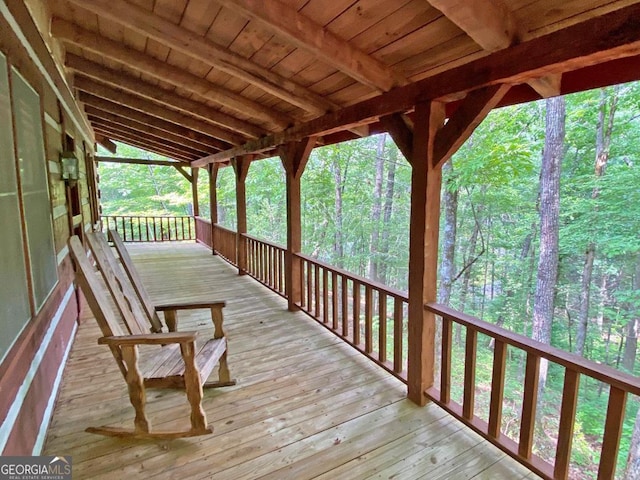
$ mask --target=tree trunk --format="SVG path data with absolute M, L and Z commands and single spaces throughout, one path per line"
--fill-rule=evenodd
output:
M 369 259 L 369 278 L 379 283 L 379 266 L 380 262 L 379 253 L 380 224 L 384 167 L 384 154 L 386 138 L 386 134 L 379 135 L 376 151 L 375 174 L 372 213 L 371 211 L 372 226 Z
M 463 274 L 460 297 L 460 309 L 463 313 L 466 308 L 467 298 L 469 287 L 472 270 L 472 266 L 470 265 L 465 270 Z M 468 265 L 475 254 L 477 242 L 479 234 L 479 227 L 478 222 L 475 222 L 473 231 L 470 239 L 468 243 L 468 252 L 465 261 L 465 265 Z M 455 334 L 455 341 L 457 345 L 461 345 L 462 341 L 462 326 L 456 323 Z
M 442 167 L 443 176 L 446 180 L 442 195 L 443 197 L 442 201 L 444 209 L 444 225 L 442 237 L 442 257 L 440 267 L 440 281 L 438 299 L 439 303 L 449 305 L 454 274 L 454 260 L 456 235 L 458 197 L 458 189 L 452 187 L 453 181 L 453 167 L 450 159 Z
M 640 410 L 639 408 L 635 421 L 633 433 L 629 450 L 628 460 L 624 476 L 624 480 L 640 480 Z
M 625 328 L 626 332 L 625 331 L 626 338 L 622 364 L 625 369 L 633 374 L 633 372 L 635 365 L 635 360 L 637 349 L 637 338 L 638 318 L 633 317 L 628 323 Z M 633 289 L 636 291 L 640 291 L 640 256 L 639 256 L 636 263 L 635 273 L 633 283 Z M 633 312 L 633 306 L 629 309 Z
M 339 160 L 335 158 L 332 165 L 332 172 L 334 177 L 335 187 L 335 201 L 334 205 L 335 219 L 334 246 L 334 263 L 339 268 L 344 268 L 344 255 L 343 232 L 343 210 L 342 203 L 343 181 Z
M 378 268 L 378 276 L 381 283 L 386 284 L 387 280 L 389 254 L 389 230 L 393 208 L 393 202 L 395 186 L 395 177 L 397 157 L 391 158 L 388 167 L 386 183 L 383 213 L 383 227 L 381 237 L 381 241 L 380 252 L 382 260 Z
M 565 123 L 565 101 L 563 97 L 556 97 L 546 100 L 546 123 L 545 142 L 540 179 L 540 248 L 533 313 L 533 319 L 532 338 L 546 344 L 550 344 L 554 307 L 554 296 L 558 270 L 559 208 L 561 163 L 564 151 Z M 545 388 L 548 364 L 544 359 L 540 365 L 539 394 L 539 400 Z
M 608 161 L 611 139 L 620 86 L 616 86 L 609 95 L 610 89 L 602 88 L 600 94 L 598 120 L 596 128 L 596 146 L 595 173 L 596 179 L 604 175 Z M 583 356 L 588 327 L 592 273 L 596 252 L 596 242 L 590 242 L 585 253 L 585 259 L 582 274 L 580 301 L 576 338 L 576 353 Z M 592 192 L 592 198 L 595 199 L 600 195 L 597 183 Z

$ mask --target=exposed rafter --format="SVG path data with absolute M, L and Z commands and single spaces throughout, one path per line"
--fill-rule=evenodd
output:
M 256 119 L 278 127 L 285 127 L 293 123 L 293 119 L 287 115 L 252 101 L 224 87 L 217 85 L 179 68 L 170 65 L 134 49 L 125 46 L 91 31 L 82 28 L 65 20 L 54 17 L 51 23 L 51 32 L 53 36 L 66 43 L 74 45 L 87 50 L 163 81 L 182 88 L 203 98 L 241 113 L 250 115 Z
M 507 48 L 519 42 L 520 30 L 516 20 L 507 6 L 500 0 L 476 0 L 472 1 L 454 0 L 429 0 L 430 4 L 439 10 L 486 51 L 493 52 Z M 548 78 L 544 76 L 536 79 L 531 79 L 527 82 L 544 98 L 560 94 L 559 81 L 556 77 Z
M 217 150 L 212 146 L 207 146 L 183 136 L 172 133 L 166 131 L 150 125 L 130 119 L 130 118 L 109 113 L 87 105 L 85 111 L 94 125 L 96 120 L 101 120 L 115 125 L 119 125 L 159 139 L 165 139 L 171 141 L 176 144 L 199 151 L 206 151 Z
M 207 147 L 217 149 L 220 141 L 209 136 L 198 133 L 176 124 L 140 112 L 92 95 L 84 92 L 79 92 L 79 100 L 85 103 L 85 110 L 92 113 L 95 116 L 103 116 L 104 113 L 130 120 L 147 125 L 177 136 L 192 140 Z
M 191 100 L 159 87 L 145 82 L 124 72 L 112 70 L 72 54 L 68 54 L 65 63 L 67 67 L 81 74 L 123 89 L 132 94 L 136 94 L 166 106 L 197 116 L 206 121 L 244 134 L 248 137 L 256 137 L 264 133 L 259 127 L 213 109 L 207 105 Z
M 117 145 L 108 138 L 104 137 L 100 135 L 96 135 L 96 142 L 102 146 L 108 151 L 113 154 L 116 154 L 117 150 Z
M 172 150 L 172 148 L 160 146 L 141 140 L 141 139 L 123 135 L 119 133 L 106 129 L 100 126 L 94 127 L 96 133 L 109 137 L 114 140 L 123 143 L 154 153 L 178 160 L 189 162 L 194 161 L 194 157 L 188 155 L 181 151 Z
M 170 110 L 138 96 L 121 91 L 82 76 L 76 76 L 74 80 L 74 86 L 78 89 L 84 92 L 90 93 L 113 102 L 171 122 L 225 141 L 219 143 L 218 148 L 223 149 L 228 147 L 228 143 L 236 144 L 243 142 L 242 138 L 207 122 Z
M 290 80 L 242 57 L 226 49 L 203 37 L 181 27 L 176 24 L 124 0 L 69 0 L 77 6 L 116 22 L 157 41 L 165 46 L 211 65 L 260 89 L 306 111 L 317 114 L 321 114 L 332 109 L 333 105 L 320 96 Z
M 94 161 L 101 162 L 113 163 L 132 164 L 153 165 L 162 166 L 184 166 L 189 167 L 188 163 L 176 161 L 153 160 L 149 160 L 134 158 L 124 158 L 114 157 L 96 156 Z
M 307 51 L 331 66 L 348 75 L 354 79 L 379 91 L 387 91 L 394 87 L 407 84 L 407 79 L 381 62 L 354 47 L 346 41 L 338 37 L 309 18 L 300 14 L 289 5 L 277 0 L 218 0 L 219 3 L 251 19 L 258 21 L 281 37 L 286 39 L 289 43 Z
M 206 155 L 208 153 L 203 148 L 202 150 L 190 148 L 167 139 L 163 139 L 121 125 L 97 118 L 89 117 L 92 123 L 92 125 L 96 130 L 98 128 L 140 140 L 153 145 L 169 148 L 178 153 L 183 153 L 189 157 L 194 156 Z
M 197 160 L 192 165 L 200 167 L 210 163 L 225 161 L 234 156 L 254 152 L 261 152 L 282 144 L 335 129 L 341 126 L 354 124 L 372 118 L 410 110 L 419 101 L 440 98 L 495 84 L 517 84 L 549 74 L 558 74 L 578 68 L 640 54 L 640 31 L 630 18 L 640 18 L 640 4 L 635 4 L 572 26 L 560 31 L 537 38 L 462 65 L 386 93 L 290 128 L 280 133 L 249 142 L 244 145 Z

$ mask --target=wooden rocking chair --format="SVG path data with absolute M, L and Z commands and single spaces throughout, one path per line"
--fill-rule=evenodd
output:
M 202 406 L 203 384 L 215 366 L 220 362 L 220 380 L 215 386 L 232 385 L 226 363 L 227 342 L 222 329 L 222 315 L 214 317 L 215 337 L 196 347 L 197 332 L 146 333 L 149 329 L 145 319 L 133 317 L 137 308 L 125 309 L 122 317 L 130 334 L 124 333 L 106 296 L 97 274 L 88 260 L 84 249 L 78 237 L 74 236 L 69 239 L 70 251 L 76 265 L 76 279 L 82 290 L 103 334 L 97 343 L 109 346 L 128 387 L 130 400 L 135 411 L 134 430 L 112 427 L 90 427 L 85 431 L 110 436 L 144 438 L 176 438 L 210 434 L 213 430 L 207 423 L 206 416 Z M 146 393 L 144 388 L 168 388 L 184 388 L 191 407 L 191 428 L 179 431 L 152 431 L 150 423 L 145 413 Z M 123 308 L 128 288 L 124 286 L 112 289 L 119 282 L 106 257 L 94 251 L 95 258 L 102 260 L 100 267 L 109 289 L 121 293 L 113 296 L 119 309 Z M 139 360 L 138 345 L 157 345 L 157 350 Z

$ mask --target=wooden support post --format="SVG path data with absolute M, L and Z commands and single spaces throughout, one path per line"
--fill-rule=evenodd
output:
M 253 159 L 253 155 L 246 155 L 235 157 L 232 162 L 236 179 L 236 198 L 237 220 L 237 235 L 236 246 L 238 270 L 239 275 L 246 275 L 247 267 L 247 260 L 245 244 L 245 239 L 243 235 L 247 233 L 246 208 L 246 179 L 250 164 Z
M 192 168 L 191 181 L 192 190 L 193 208 L 193 216 L 199 216 L 199 211 L 198 188 L 198 176 L 199 168 Z
M 295 254 L 301 252 L 301 188 L 301 178 L 307 163 L 310 154 L 316 142 L 316 137 L 310 137 L 298 142 L 292 142 L 278 150 L 286 173 L 287 235 L 287 248 L 285 256 L 285 294 L 288 300 L 288 307 L 289 311 L 295 311 L 302 298 L 301 286 L 302 266 L 300 259 Z
M 219 169 L 219 163 L 208 164 L 207 169 L 209 173 L 209 182 L 210 204 L 211 234 L 211 240 L 212 254 L 216 255 L 215 226 L 218 222 L 217 201 L 217 180 Z
M 444 105 L 436 102 L 425 102 L 416 105 L 412 155 L 409 160 L 412 166 L 411 194 L 409 272 L 408 347 L 408 398 L 420 406 L 426 405 L 427 399 L 423 392 L 433 384 L 435 353 L 434 343 L 435 337 L 435 316 L 424 309 L 424 303 L 436 301 L 437 289 L 438 243 L 441 181 L 442 177 L 441 165 L 433 165 L 434 140 L 439 129 L 444 125 L 445 113 Z

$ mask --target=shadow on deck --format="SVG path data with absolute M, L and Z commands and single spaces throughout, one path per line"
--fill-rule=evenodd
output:
M 213 435 L 169 441 L 135 441 L 103 437 L 83 432 L 87 426 L 112 425 L 131 426 L 133 415 L 125 385 L 108 348 L 96 345 L 100 332 L 87 308 L 66 366 L 61 389 L 43 454 L 73 456 L 74 478 L 145 478 L 288 479 L 453 478 L 519 479 L 538 478 L 433 404 L 421 409 L 405 399 L 406 387 L 304 314 L 287 312 L 286 301 L 247 276 L 239 277 L 235 269 L 198 244 L 139 244 L 128 247 L 154 301 L 225 299 L 225 326 L 229 339 L 229 365 L 237 386 L 205 391 L 203 406 L 214 429 Z M 153 425 L 167 428 L 188 424 L 188 404 L 183 392 L 172 390 L 148 390 L 148 415 Z M 181 312 L 180 329 L 210 329 L 207 310 Z

